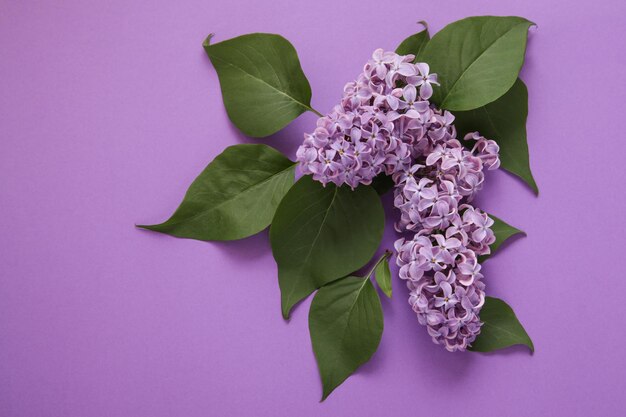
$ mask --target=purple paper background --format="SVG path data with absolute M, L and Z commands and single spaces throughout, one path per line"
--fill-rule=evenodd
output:
M 0 416 L 385 416 L 408 415 L 623 416 L 625 412 L 624 305 L 624 185 L 626 140 L 623 129 L 626 7 L 622 0 L 578 1 L 308 1 L 207 0 L 203 1 L 0 1 Z M 320 405 L 321 388 L 306 326 L 309 299 L 297 308 L 290 323 L 281 320 L 276 272 L 266 233 L 235 243 L 204 243 L 136 230 L 133 224 L 162 222 L 176 207 L 192 179 L 227 145 L 257 141 L 245 138 L 229 123 L 222 103 L 217 77 L 200 45 L 208 32 L 216 32 L 216 41 L 255 31 L 281 33 L 294 44 L 313 89 L 313 107 L 325 112 L 339 99 L 344 83 L 355 77 L 374 48 L 392 49 L 425 19 L 435 32 L 453 20 L 481 14 L 522 15 L 539 24 L 532 32 L 523 77 L 530 89 L 529 141 L 532 167 L 542 194 L 537 198 L 519 181 L 502 171 L 491 174 L 478 202 L 484 209 L 527 231 L 528 236 L 509 244 L 485 266 L 489 294 L 508 300 L 537 345 L 534 357 L 518 347 L 495 354 L 450 354 L 433 344 L 406 304 L 407 291 L 394 276 L 394 300 L 384 299 L 385 331 L 377 355 Z M 305 131 L 313 129 L 315 117 L 308 113 L 267 141 L 292 156 Z M 385 242 L 389 248 L 395 234 L 388 230 Z

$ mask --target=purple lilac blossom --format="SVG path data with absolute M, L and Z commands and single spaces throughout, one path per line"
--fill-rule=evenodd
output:
M 331 182 L 339 186 L 345 183 L 353 188 L 361 184 L 370 184 L 375 176 L 381 173 L 389 175 L 409 169 L 420 152 L 420 143 L 432 124 L 440 122 L 432 117 L 435 113 L 427 99 L 432 95 L 432 84 L 437 84 L 437 74 L 429 74 L 428 64 L 413 64 L 414 55 L 401 56 L 378 48 L 373 54 L 356 81 L 346 84 L 341 102 L 327 115 L 320 118 L 314 131 L 305 135 L 304 141 L 298 150 L 297 157 L 301 170 L 305 174 L 312 174 L 314 179 L 325 184 Z
M 480 331 L 481 325 L 479 314 L 485 299 L 483 278 L 477 256 L 490 253 L 489 245 L 495 241 L 495 237 L 489 226 L 494 223 L 485 213 L 467 204 L 462 204 L 457 210 L 463 214 L 453 216 L 448 227 L 443 230 L 422 229 L 410 240 L 403 238 L 396 241 L 395 246 L 400 278 L 406 280 L 410 292 L 409 303 L 417 315 L 420 323 L 427 326 L 428 332 L 435 343 L 441 344 L 449 351 L 465 350 L 473 342 Z
M 394 204 L 400 211 L 400 218 L 395 225 L 398 232 L 417 232 L 411 241 L 401 237 L 396 243 L 397 263 L 400 268 L 400 278 L 406 280 L 410 292 L 409 303 L 417 314 L 420 323 L 427 326 L 428 332 L 435 343 L 441 344 L 449 351 L 464 351 L 478 336 L 482 324 L 479 315 L 485 296 L 478 256 L 490 254 L 490 245 L 496 240 L 492 230 L 493 220 L 480 210 L 468 204 L 482 186 L 484 179 L 483 169 L 495 169 L 499 166 L 498 147 L 495 142 L 484 138 L 477 133 L 469 133 L 465 139 L 476 141 L 470 152 L 455 137 L 452 114 L 447 113 L 447 126 L 436 135 L 426 134 L 429 140 L 413 166 L 403 173 L 393 174 L 396 185 Z
M 425 63 L 412 63 L 414 55 L 403 56 L 377 49 L 356 81 L 346 84 L 342 101 L 327 115 L 320 118 L 313 133 L 307 134 L 296 155 L 302 172 L 323 183 L 346 184 L 354 189 L 360 184 L 370 184 L 378 174 L 392 175 L 395 185 L 394 205 L 400 210 L 400 217 L 395 226 L 399 233 L 415 233 L 412 239 L 400 238 L 395 244 L 400 278 L 406 280 L 410 293 L 409 301 L 421 324 L 425 325 L 434 342 L 443 345 L 449 351 L 466 350 L 480 332 L 479 312 L 486 296 L 478 256 L 488 254 L 495 237 L 490 227 L 494 223 L 485 213 L 469 204 L 484 182 L 484 169 L 499 168 L 499 145 L 475 132 L 467 134 L 463 140 L 476 142 L 471 146 L 464 147 L 456 137 L 453 114 L 436 108 L 429 101 L 438 78 Z
M 477 141 L 470 152 L 455 137 L 454 126 L 448 126 L 443 133 L 437 133 L 436 140 L 432 134 L 427 134 L 428 142 L 422 147 L 423 151 L 414 165 L 404 172 L 395 173 L 393 177 L 396 185 L 394 204 L 401 212 L 400 220 L 396 224 L 396 231 L 445 230 L 451 223 L 452 219 L 458 216 L 459 206 L 462 202 L 469 203 L 482 187 L 484 180 L 484 169 L 495 169 L 499 167 L 498 146 L 494 141 L 485 139 L 476 132 L 468 134 L 465 139 Z M 445 116 L 451 121 L 454 117 L 446 111 Z

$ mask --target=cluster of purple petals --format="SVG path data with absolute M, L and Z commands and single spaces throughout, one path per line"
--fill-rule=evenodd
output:
M 345 85 L 342 101 L 327 115 L 320 118 L 313 133 L 307 134 L 296 155 L 302 172 L 325 184 L 347 185 L 354 188 L 360 184 L 370 184 L 374 177 L 382 173 L 392 176 L 396 186 L 394 204 L 400 211 L 400 218 L 395 224 L 397 232 L 414 234 L 412 239 L 401 238 L 395 244 L 400 277 L 405 280 L 410 291 L 409 303 L 417 314 L 419 322 L 426 326 L 434 342 L 443 345 L 449 351 L 465 350 L 479 334 L 481 325 L 479 313 L 485 298 L 478 256 L 488 254 L 495 237 L 490 227 L 494 222 L 483 212 L 469 204 L 484 183 L 484 170 L 499 168 L 499 147 L 494 141 L 483 138 L 477 132 L 468 134 L 464 139 L 473 145 L 465 147 L 456 137 L 453 114 L 438 109 L 428 101 L 437 82 L 437 74 L 429 74 L 429 65 L 422 63 L 413 64 L 413 55 L 402 56 L 379 49 L 375 51 L 356 81 Z
M 339 185 L 346 184 L 353 188 L 361 184 L 370 184 L 375 176 L 383 172 L 388 175 L 407 170 L 419 152 L 419 143 L 428 131 L 440 129 L 445 120 L 433 111 L 428 100 L 432 94 L 432 84 L 437 84 L 436 75 L 430 75 L 428 64 L 412 63 L 414 56 L 410 55 L 403 56 L 377 49 L 356 81 L 346 84 L 341 102 L 327 115 L 320 118 L 313 133 L 305 134 L 304 142 L 297 151 L 297 159 L 304 174 L 312 174 L 314 179 L 326 184 L 330 182 Z
M 463 214 L 453 216 L 445 230 L 422 229 L 411 239 L 400 238 L 395 244 L 400 278 L 406 280 L 410 293 L 409 302 L 416 313 L 421 324 L 425 325 L 434 342 L 442 345 L 449 351 L 464 350 L 473 342 L 480 331 L 481 324 L 479 314 L 485 298 L 483 278 L 477 256 L 489 253 L 489 245 L 496 241 L 490 226 L 494 223 L 485 213 L 467 204 L 462 204 L 457 211 Z
M 484 181 L 484 169 L 497 169 L 500 164 L 498 155 L 499 147 L 494 141 L 485 139 L 477 133 L 469 133 L 464 140 L 475 140 L 472 150 L 466 149 L 455 137 L 455 131 L 452 125 L 440 139 L 427 134 L 428 142 L 414 164 L 408 170 L 394 174 L 394 180 L 396 185 L 394 205 L 401 211 L 401 218 L 396 224 L 396 231 L 445 230 L 459 215 L 459 205 L 463 202 L 471 202 L 476 193 L 481 189 Z M 455 118 L 446 111 L 445 116 L 451 121 Z
M 396 243 L 397 263 L 400 268 L 400 278 L 405 279 L 410 292 L 409 303 L 417 314 L 419 322 L 425 325 L 434 342 L 442 345 L 449 351 L 465 350 L 478 336 L 481 326 L 479 312 L 484 302 L 484 285 L 477 257 L 490 253 L 490 245 L 496 240 L 491 228 L 493 221 L 485 213 L 469 204 L 484 184 L 484 170 L 497 169 L 500 165 L 498 145 L 492 140 L 485 139 L 476 132 L 468 134 L 464 139 L 473 145 L 465 148 L 456 137 L 456 131 L 453 125 L 454 115 L 433 109 L 433 118 L 439 120 L 437 124 L 432 124 L 415 148 L 413 165 L 409 169 L 392 174 L 395 184 L 394 204 L 400 211 L 400 218 L 396 223 L 396 230 L 400 232 L 417 232 L 411 240 L 399 239 Z

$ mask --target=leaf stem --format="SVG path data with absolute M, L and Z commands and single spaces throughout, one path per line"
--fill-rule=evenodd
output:
M 319 117 L 323 117 L 324 115 L 318 111 L 313 108 L 309 106 L 307 106 L 309 111 L 313 112 L 315 114 Z
M 384 254 L 381 256 L 372 268 L 366 277 L 366 279 L 370 279 L 371 276 L 374 272 L 380 263 L 384 262 L 383 261 L 391 256 L 392 252 L 388 250 L 385 250 Z

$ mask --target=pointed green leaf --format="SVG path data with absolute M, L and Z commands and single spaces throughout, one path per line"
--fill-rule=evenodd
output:
M 505 94 L 497 100 L 477 109 L 464 112 L 455 112 L 455 124 L 459 133 L 463 135 L 469 132 L 479 131 L 484 136 L 497 142 L 500 148 L 501 167 L 514 174 L 524 181 L 538 194 L 538 189 L 530 168 L 527 140 L 526 123 L 528 111 L 528 95 L 527 88 L 521 80 L 517 79 L 512 88 Z
M 302 113 L 310 109 L 311 90 L 309 83 L 301 67 L 296 51 L 289 41 L 279 35 L 262 33 L 255 33 L 238 37 L 214 44 L 210 44 L 211 34 L 205 41 L 203 45 L 217 72 L 220 82 L 224 103 L 230 119 L 244 134 L 254 137 L 264 137 L 277 132 Z
M 323 287 L 317 293 L 312 302 L 309 314 L 309 326 L 311 339 L 323 385 L 323 400 L 361 365 L 369 360 L 376 350 L 380 342 L 383 330 L 383 315 L 380 300 L 369 278 L 347 277 Z
M 430 38 L 428 30 L 428 24 L 424 21 L 417 22 L 425 28 L 423 30 L 406 38 L 397 48 L 395 52 L 400 55 L 406 55 L 411 54 L 417 57 L 422 51 L 428 42 Z
M 337 187 L 332 184 L 324 186 L 307 175 L 301 178 L 289 191 L 280 204 L 274 217 L 270 231 L 270 238 L 274 257 L 277 263 L 281 296 L 283 317 L 287 320 L 291 309 L 295 304 L 325 284 L 347 275 L 360 268 L 370 260 L 380 243 L 384 227 L 384 213 L 379 197 L 371 187 L 359 186 L 353 191 L 347 187 Z
M 418 60 L 429 64 L 432 72 L 438 74 L 440 87 L 435 87 L 432 101 L 443 108 L 451 110 L 471 110 L 485 105 L 497 99 L 510 89 L 516 79 L 524 61 L 528 29 L 533 23 L 523 18 L 513 17 L 479 16 L 467 18 L 450 24 L 436 34 L 427 44 Z
M 524 231 L 518 229 L 508 224 L 502 220 L 492 215 L 488 215 L 495 221 L 491 228 L 495 235 L 496 239 L 494 243 L 490 246 L 492 254 L 499 248 L 502 243 L 511 237 L 517 234 L 521 234 L 526 235 Z
M 491 227 L 496 239 L 494 243 L 490 245 L 491 254 L 487 255 L 483 255 L 479 257 L 479 262 L 481 263 L 492 256 L 506 240 L 513 236 L 517 234 L 521 234 L 525 236 L 526 234 L 525 232 L 510 225 L 493 215 L 489 214 L 489 217 L 495 222 Z
M 280 201 L 294 183 L 295 164 L 278 151 L 266 145 L 258 144 L 243 144 L 229 147 L 216 157 L 194 181 L 188 190 L 181 204 L 172 216 L 166 222 L 155 225 L 143 225 L 139 227 L 179 237 L 203 240 L 229 240 L 240 239 L 257 233 L 269 226 Z
M 388 298 L 392 298 L 392 286 L 391 275 L 388 258 L 389 252 L 382 256 L 386 257 L 380 261 L 376 266 L 375 272 L 375 278 L 379 286 Z
M 525 345 L 529 348 L 531 352 L 534 352 L 534 346 L 532 341 L 517 318 L 511 307 L 506 304 L 503 300 L 492 297 L 486 297 L 485 303 L 480 312 L 480 319 L 484 323 L 481 329 L 481 332 L 470 348 L 471 351 L 487 352 L 515 345 Z

